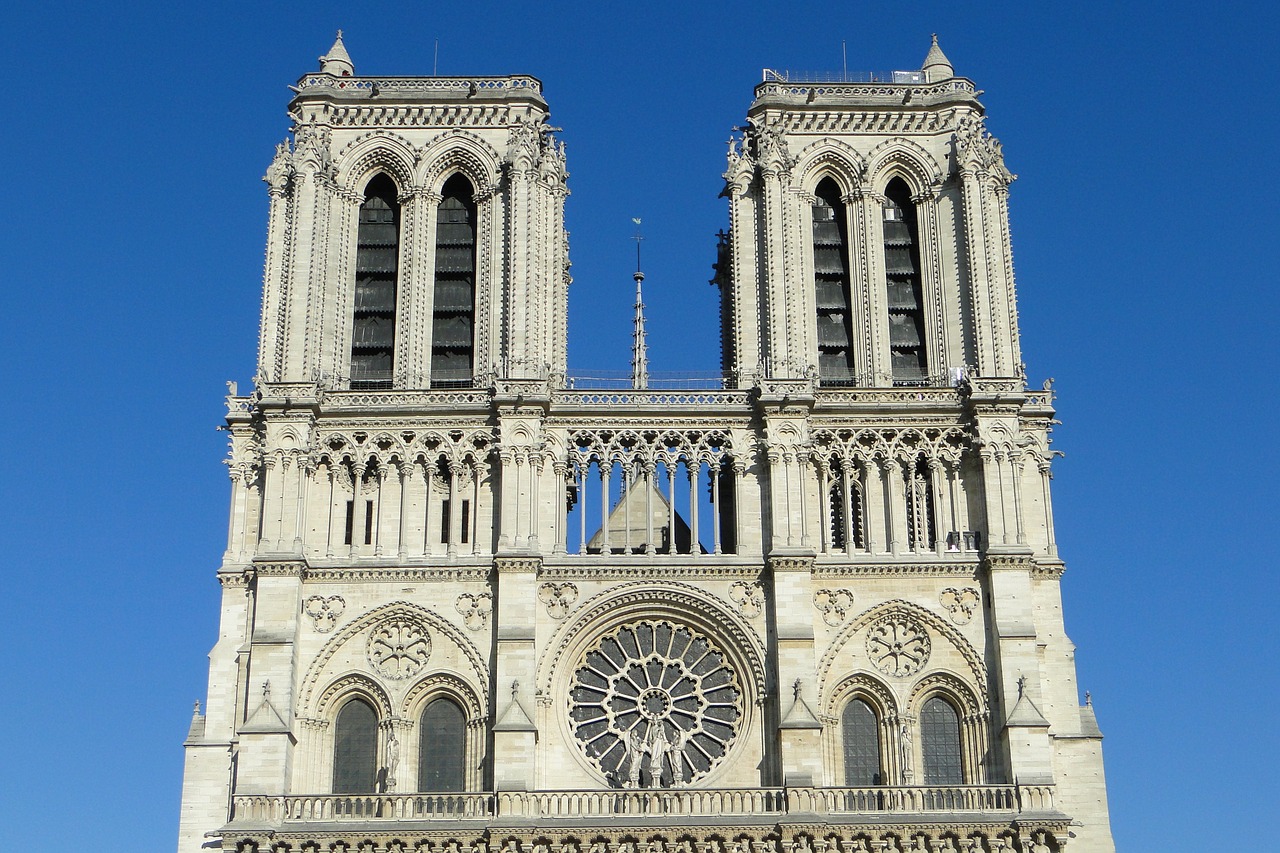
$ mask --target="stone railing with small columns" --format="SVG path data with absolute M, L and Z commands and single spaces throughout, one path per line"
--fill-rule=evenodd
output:
M 895 814 L 1045 814 L 1055 812 L 1053 786 L 975 785 L 967 786 L 893 786 L 862 788 L 791 788 L 610 790 L 508 791 L 493 793 L 346 794 L 289 796 L 242 795 L 233 797 L 232 824 L 277 825 L 287 822 L 328 821 L 481 820 L 496 818 L 546 819 L 550 820 L 626 816 L 635 818 L 704 817 L 760 817 L 773 820 L 785 814 L 872 815 Z

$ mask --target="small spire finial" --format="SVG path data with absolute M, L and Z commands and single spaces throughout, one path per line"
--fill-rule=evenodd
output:
M 336 39 L 340 41 L 343 37 L 343 30 L 339 28 L 336 32 Z M 935 42 L 936 40 L 936 34 L 935 36 Z
M 195 700 L 194 705 L 193 712 L 193 716 L 200 716 L 201 704 L 200 700 Z
M 935 82 L 951 78 L 955 76 L 954 70 L 949 60 L 940 48 L 937 35 L 935 32 L 932 36 L 931 46 L 921 67 L 927 82 Z
M 338 76 L 352 76 L 354 72 L 354 67 L 351 59 L 343 43 L 343 32 L 340 28 L 336 34 L 335 41 L 327 53 L 320 58 L 321 72 Z
M 1085 703 L 1087 707 L 1092 707 L 1092 699 L 1090 691 L 1086 690 L 1085 693 Z

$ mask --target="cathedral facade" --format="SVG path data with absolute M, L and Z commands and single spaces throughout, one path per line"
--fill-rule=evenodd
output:
M 1064 630 L 1051 498 L 1053 391 L 1027 388 L 1020 350 L 1006 201 L 1012 179 L 970 79 L 957 76 L 935 41 L 921 70 L 819 83 L 767 72 L 727 157 L 728 221 L 716 251 L 723 374 L 711 388 L 654 388 L 646 372 L 639 290 L 633 377 L 620 388 L 586 387 L 567 373 L 566 159 L 536 77 L 359 77 L 340 39 L 294 90 L 291 133 L 268 168 L 269 219 L 258 367 L 252 394 L 227 397 L 231 496 L 218 640 L 211 653 L 207 706 L 193 717 L 186 753 L 179 850 L 509 853 L 800 853 L 1112 850 L 1098 725 L 1078 696 L 1072 646 Z

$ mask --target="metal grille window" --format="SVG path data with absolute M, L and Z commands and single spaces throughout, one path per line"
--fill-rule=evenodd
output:
M 396 187 L 388 176 L 380 174 L 371 179 L 366 189 L 366 197 L 360 209 L 356 258 L 356 275 L 351 358 L 351 387 L 359 389 L 390 388 L 392 384 L 396 315 L 399 237 L 399 210 Z
M 908 186 L 899 178 L 894 178 L 885 190 L 886 202 L 884 209 L 884 254 L 887 294 L 888 328 L 893 382 L 897 384 L 918 383 L 928 376 L 926 359 L 917 216 Z
M 421 716 L 418 771 L 418 790 L 424 792 L 459 792 L 465 790 L 465 716 L 461 707 L 450 699 L 440 698 L 429 703 Z
M 845 774 L 845 785 L 851 787 L 864 787 L 882 784 L 880 753 L 879 722 L 873 709 L 862 699 L 854 699 L 845 707 L 841 721 Z
M 921 742 L 925 784 L 938 785 L 959 785 L 964 783 L 959 722 L 959 717 L 954 707 L 944 699 L 935 696 L 925 703 L 921 716 Z
M 462 175 L 454 175 L 445 184 L 437 212 L 435 279 L 433 310 L 431 378 L 433 385 L 464 384 L 471 382 L 473 372 L 476 247 L 475 243 L 476 209 L 472 200 L 475 190 Z
M 819 183 L 815 193 L 817 199 L 812 208 L 813 232 L 815 302 L 817 315 L 817 333 L 819 377 L 823 384 L 851 384 L 854 376 L 852 341 L 850 282 L 848 268 L 847 211 L 834 180 L 827 178 Z
M 338 794 L 347 793 L 364 794 L 375 793 L 377 735 L 377 714 L 365 700 L 353 699 L 345 704 L 339 712 L 334 727 L 334 752 L 333 791 Z

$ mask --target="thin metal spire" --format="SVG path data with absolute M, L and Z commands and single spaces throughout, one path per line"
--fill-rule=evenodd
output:
M 637 268 L 633 276 L 636 286 L 634 326 L 633 330 L 632 383 L 633 389 L 644 389 L 648 387 L 647 353 L 642 285 L 645 276 L 641 270 L 641 243 L 644 239 L 640 231 L 641 219 L 633 218 L 636 228 L 635 239 L 637 248 Z

